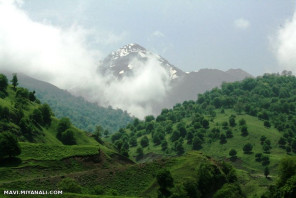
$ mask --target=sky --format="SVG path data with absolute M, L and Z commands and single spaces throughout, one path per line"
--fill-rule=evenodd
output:
M 263 1 L 253 0 L 164 0 L 160 1 L 152 0 L 61 0 L 0 0 L 0 69 L 24 73 L 32 77 L 51 83 L 76 95 L 82 96 L 100 105 L 123 109 L 141 118 L 151 113 L 153 99 L 160 102 L 165 97 L 170 88 L 168 75 L 156 60 L 151 59 L 146 65 L 136 61 L 140 68 L 135 72 L 139 75 L 120 81 L 114 81 L 111 76 L 102 76 L 96 72 L 99 64 L 109 53 L 129 43 L 137 43 L 149 50 L 162 56 L 172 64 L 184 71 L 197 71 L 203 68 L 213 68 L 225 71 L 232 68 L 241 68 L 254 76 L 261 75 L 267 72 L 280 72 L 284 70 L 296 71 L 296 27 L 295 0 L 268 0 Z
M 241 0 L 165 0 L 161 1 L 155 0 L 124 0 L 62 0 L 25 0 L 21 8 L 35 21 L 52 24 L 61 27 L 70 27 L 75 24 L 93 32 L 89 37 L 89 41 L 93 47 L 101 51 L 102 55 L 106 55 L 128 43 L 137 43 L 150 50 L 159 54 L 184 71 L 196 71 L 202 68 L 214 68 L 224 70 L 232 68 L 241 68 L 254 75 L 261 75 L 266 72 L 278 72 L 281 63 L 277 59 L 272 39 L 285 24 L 287 20 L 292 18 L 295 10 L 296 0 L 287 0 L 283 1 L 273 0 L 264 1 L 252 0 L 245 1 Z

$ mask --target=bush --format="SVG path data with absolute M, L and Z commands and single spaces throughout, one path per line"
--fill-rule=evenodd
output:
M 74 180 L 70 178 L 66 178 L 62 180 L 58 183 L 58 188 L 64 191 L 64 192 L 77 193 L 81 193 L 82 189 L 82 187 Z
M 5 156 L 12 157 L 19 155 L 21 153 L 21 149 L 16 137 L 11 133 L 9 132 L 2 132 L 4 133 L 0 133 L 0 158 L 7 157 Z
M 102 186 L 98 185 L 94 187 L 93 190 L 95 195 L 103 195 L 105 192 Z

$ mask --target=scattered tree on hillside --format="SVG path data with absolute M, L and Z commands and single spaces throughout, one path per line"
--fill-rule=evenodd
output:
M 241 128 L 241 135 L 244 137 L 248 135 L 248 129 L 246 125 L 243 125 Z
M 253 147 L 252 144 L 248 143 L 246 144 L 245 144 L 243 148 L 244 154 L 251 154 L 252 152 Z
M 266 166 L 264 170 L 264 174 L 267 179 L 268 177 L 268 176 L 270 173 L 268 166 Z
M 76 144 L 76 140 L 75 139 L 73 130 L 69 129 L 67 129 L 67 130 L 61 133 L 61 137 L 60 140 L 61 140 L 63 144 L 68 145 L 74 145 Z
M 232 127 L 236 126 L 235 119 L 235 115 L 231 115 L 229 118 L 229 125 Z
M 4 95 L 5 93 L 4 97 L 6 94 L 6 90 L 8 85 L 8 80 L 6 76 L 2 74 L 0 74 L 0 92 L 2 92 L 1 96 L 0 94 L 1 98 L 3 93 Z
M 231 149 L 229 152 L 229 154 L 231 157 L 230 158 L 231 160 L 235 160 L 237 158 L 236 154 L 237 156 L 237 151 L 235 149 Z
M 158 172 L 156 176 L 156 179 L 159 186 L 158 192 L 158 196 L 159 198 L 168 197 L 172 194 L 170 190 L 168 190 L 174 186 L 174 181 L 171 175 L 170 171 L 166 170 L 162 170 Z
M 0 158 L 9 157 L 13 157 L 18 155 L 21 153 L 21 149 L 16 137 L 11 133 L 9 132 L 3 132 L 1 133 L 0 134 Z
M 11 82 L 13 86 L 13 89 L 16 90 L 16 86 L 18 85 L 18 81 L 17 74 L 14 73 L 12 78 Z
M 147 136 L 144 136 L 141 140 L 140 142 L 142 147 L 143 147 L 143 148 L 148 146 L 149 144 L 149 140 Z
M 220 144 L 224 144 L 228 142 L 227 141 L 225 134 L 221 134 L 220 137 Z

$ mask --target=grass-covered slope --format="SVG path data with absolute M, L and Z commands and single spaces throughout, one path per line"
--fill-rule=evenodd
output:
M 161 114 L 155 118 L 148 115 L 143 122 L 137 119 L 126 128 L 122 129 L 111 137 L 119 152 L 136 160 L 143 162 L 165 156 L 181 155 L 189 150 L 199 150 L 208 156 L 229 161 L 237 168 L 243 191 L 247 196 L 260 196 L 270 184 L 275 184 L 277 177 L 280 159 L 288 155 L 295 155 L 296 149 L 296 83 L 296 76 L 280 75 L 266 75 L 254 79 L 250 78 L 241 82 L 229 83 L 224 83 L 220 89 L 217 88 L 199 95 L 197 101 L 186 101 L 182 104 L 175 105 L 173 109 L 164 109 Z M 266 179 L 264 173 L 268 168 L 270 179 Z M 234 150 L 231 155 L 230 150 Z

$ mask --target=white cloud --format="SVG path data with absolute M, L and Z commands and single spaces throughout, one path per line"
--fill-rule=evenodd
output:
M 278 30 L 276 36 L 270 39 L 274 48 L 277 59 L 281 66 L 281 69 L 291 70 L 295 72 L 296 70 L 296 13 L 294 13 L 294 15 L 291 19 L 287 20 L 285 24 Z
M 120 81 L 114 80 L 114 76 L 102 76 L 97 73 L 97 69 L 99 61 L 102 57 L 100 52 L 89 47 L 88 38 L 98 34 L 92 30 L 87 30 L 77 25 L 71 27 L 66 29 L 48 24 L 40 23 L 36 22 L 29 18 L 16 1 L 6 1 L 0 0 L 0 69 L 13 72 L 21 72 L 33 77 L 52 83 L 61 88 L 66 89 L 91 101 L 106 106 L 111 106 L 120 108 L 142 118 L 146 115 L 152 113 L 152 103 L 163 99 L 169 87 L 169 77 L 164 68 L 160 67 L 160 63 L 154 59 L 144 64 L 136 60 L 133 62 L 135 75 L 132 77 L 124 78 Z M 118 42 L 125 33 L 118 37 L 111 34 L 106 38 L 102 36 L 102 40 L 105 39 L 107 43 Z M 104 42 L 99 40 L 96 42 Z
M 161 32 L 157 30 L 153 32 L 152 35 L 152 36 L 157 37 L 165 37 L 165 35 Z
M 236 19 L 234 22 L 234 25 L 236 28 L 244 30 L 250 27 L 250 22 L 247 20 L 243 18 L 238 18 L 240 19 Z

